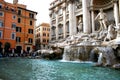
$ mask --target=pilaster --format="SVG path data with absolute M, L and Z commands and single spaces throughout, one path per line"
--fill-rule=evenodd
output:
M 66 4 L 64 2 L 62 6 L 63 12 L 63 37 L 66 38 L 66 28 L 67 30 L 66 25 Z
M 77 29 L 75 23 L 76 23 L 75 14 L 75 9 L 74 0 L 70 0 L 69 3 L 69 25 L 70 31 L 69 29 L 70 33 L 70 37 L 71 35 L 75 35 L 77 33 Z
M 56 15 L 56 40 L 58 40 L 58 31 L 59 33 L 58 28 L 58 21 L 59 15 L 58 14 L 59 8 L 57 6 L 55 11 Z

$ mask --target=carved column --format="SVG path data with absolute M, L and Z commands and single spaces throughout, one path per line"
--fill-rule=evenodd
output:
M 90 21 L 90 13 L 88 9 L 89 5 L 89 1 L 91 0 L 82 0 L 83 13 L 83 29 L 84 33 L 90 33 L 91 32 Z
M 119 16 L 118 7 L 118 3 L 117 2 L 119 1 L 115 0 L 114 1 L 114 15 L 116 27 L 118 25 L 119 21 Z
M 63 38 L 66 38 L 66 28 L 67 30 L 66 25 L 66 4 L 64 3 L 62 7 L 63 11 Z
M 56 12 L 55 10 L 56 16 L 56 40 L 58 40 L 58 31 L 59 33 L 58 28 L 58 20 L 59 16 L 58 13 L 59 9 L 60 8 L 56 7 Z

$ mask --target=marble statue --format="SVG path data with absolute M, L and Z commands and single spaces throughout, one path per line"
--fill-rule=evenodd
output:
M 79 33 L 83 31 L 83 26 L 82 19 L 81 16 L 78 22 L 78 28 L 77 26 L 78 30 Z
M 116 32 L 113 24 L 112 24 L 108 26 L 108 30 L 107 35 L 104 40 L 105 42 L 108 38 L 109 41 L 116 38 L 117 34 L 117 32 Z
M 106 25 L 107 19 L 106 13 L 103 12 L 103 9 L 100 9 L 100 11 L 96 17 L 95 20 L 98 20 L 100 22 L 100 26 L 102 29 L 103 31 L 105 29 L 106 31 L 107 27 L 107 23 Z

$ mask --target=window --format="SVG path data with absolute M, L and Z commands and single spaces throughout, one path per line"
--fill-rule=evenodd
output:
M 56 35 L 56 27 L 54 25 L 52 28 L 52 32 L 51 30 L 52 34 L 51 32 L 52 36 L 54 36 Z
M 16 32 L 21 32 L 21 27 L 16 27 Z
M 48 31 L 50 31 L 49 27 L 47 30 Z
M 59 28 L 59 32 L 58 33 L 59 35 L 63 34 L 63 25 L 61 23 L 58 28 Z
M 29 38 L 28 41 L 29 43 L 33 43 L 33 39 L 31 38 Z
M 33 29 L 29 29 L 28 32 L 29 34 L 33 34 Z
M 43 42 L 46 42 L 46 39 L 43 39 Z
M 0 4 L 0 10 L 2 8 L 2 4 Z
M 55 18 L 56 16 L 55 12 L 52 14 L 52 18 Z
M 49 40 L 47 40 L 47 43 L 49 43 Z
M 0 21 L 0 27 L 3 27 L 3 21 Z
M 16 37 L 16 42 L 21 42 L 21 38 L 20 37 Z
M 49 38 L 49 33 L 47 35 Z
M 15 39 L 15 33 L 12 33 L 11 36 L 12 39 Z
M 31 26 L 33 24 L 31 20 L 30 23 Z
M 3 33 L 4 32 L 0 31 L 0 40 L 2 37 Z
M 4 14 L 3 12 L 0 12 L 0 15 L 1 17 L 5 15 Z
M 21 18 L 18 18 L 18 23 L 21 23 Z
M 34 18 L 34 14 L 33 13 L 29 13 L 29 17 L 32 18 Z
M 15 9 L 13 8 L 10 9 L 12 10 L 10 11 L 15 12 Z
M 12 23 L 12 29 L 15 29 L 16 28 L 16 24 L 14 23 Z
M 43 36 L 46 36 L 46 33 L 43 33 Z
M 14 15 L 11 17 L 14 19 L 16 19 L 16 16 Z
M 43 31 L 46 31 L 46 28 L 43 28 Z
M 60 10 L 59 8 L 58 14 L 61 15 L 63 13 L 61 8 Z
M 21 15 L 21 10 L 18 10 L 18 15 Z

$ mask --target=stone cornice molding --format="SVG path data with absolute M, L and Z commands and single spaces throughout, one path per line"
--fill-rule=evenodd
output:
M 51 10 L 57 7 L 58 6 L 59 6 L 65 2 L 65 0 L 60 1 L 62 2 L 57 1 L 59 2 L 54 4 L 56 5 L 50 7 L 49 9 Z

